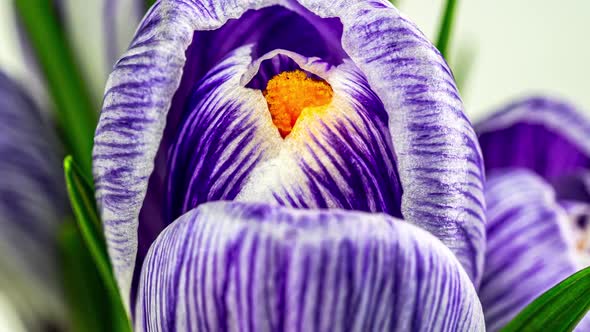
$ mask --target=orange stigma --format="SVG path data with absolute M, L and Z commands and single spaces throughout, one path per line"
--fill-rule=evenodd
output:
M 283 72 L 273 77 L 268 83 L 266 89 L 263 94 L 267 101 L 269 110 L 274 124 L 278 129 L 283 139 L 290 134 L 302 112 L 309 113 L 315 111 L 322 111 L 326 109 L 332 100 L 333 95 L 333 91 L 330 85 L 326 82 L 322 80 L 318 80 L 307 77 L 306 73 L 300 70 Z

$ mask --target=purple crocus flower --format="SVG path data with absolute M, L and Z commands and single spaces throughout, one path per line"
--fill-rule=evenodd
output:
M 587 266 L 590 261 L 590 230 L 587 224 L 590 213 L 590 121 L 579 114 L 571 104 L 549 98 L 534 97 L 522 100 L 508 106 L 476 126 L 485 161 L 488 178 L 486 193 L 487 211 L 487 244 L 484 274 L 480 289 L 480 295 L 488 330 L 496 331 L 509 321 L 525 306 L 545 291 L 578 270 Z M 578 328 L 582 330 L 589 330 L 588 319 L 584 319 Z
M 59 144 L 36 105 L 25 91 L 6 75 L 0 71 L 0 165 L 3 174 L 0 183 L 0 294 L 13 308 L 28 329 L 37 331 L 50 325 L 59 324 L 65 320 L 65 306 L 62 299 L 59 279 L 56 238 L 59 224 L 66 215 L 66 206 L 59 155 Z
M 359 330 L 483 330 L 483 316 L 475 290 L 482 276 L 484 245 L 483 165 L 476 137 L 466 116 L 450 70 L 431 42 L 387 1 L 313 0 L 288 1 L 158 0 L 145 17 L 127 53 L 118 62 L 107 83 L 102 112 L 95 137 L 94 170 L 98 201 L 115 275 L 128 310 L 134 309 L 134 324 L 138 330 Z

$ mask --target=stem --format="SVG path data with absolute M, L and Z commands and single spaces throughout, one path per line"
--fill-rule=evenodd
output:
M 446 3 L 445 10 L 443 14 L 438 36 L 436 46 L 444 58 L 449 62 L 448 55 L 448 48 L 450 41 L 456 9 L 456 0 L 447 0 Z

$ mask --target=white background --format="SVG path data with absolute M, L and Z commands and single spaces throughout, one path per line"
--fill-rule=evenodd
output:
M 471 71 L 461 92 L 468 112 L 472 118 L 479 118 L 514 98 L 534 94 L 546 94 L 565 98 L 581 108 L 590 116 L 590 0 L 564 0 L 560 1 L 536 0 L 459 0 L 452 50 L 449 61 L 455 68 L 461 62 L 460 49 L 472 48 L 475 56 Z M 443 8 L 443 0 L 400 0 L 399 8 L 417 24 L 427 36 L 434 40 L 438 26 L 439 15 Z

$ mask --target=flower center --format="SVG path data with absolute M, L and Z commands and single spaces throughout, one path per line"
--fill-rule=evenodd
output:
M 283 139 L 290 134 L 299 118 L 306 117 L 325 110 L 332 101 L 333 91 L 331 87 L 326 81 L 309 78 L 302 70 L 294 70 L 296 71 L 283 72 L 275 76 L 269 80 L 266 89 L 263 94 L 267 101 L 269 110 L 274 124 L 278 129 Z

